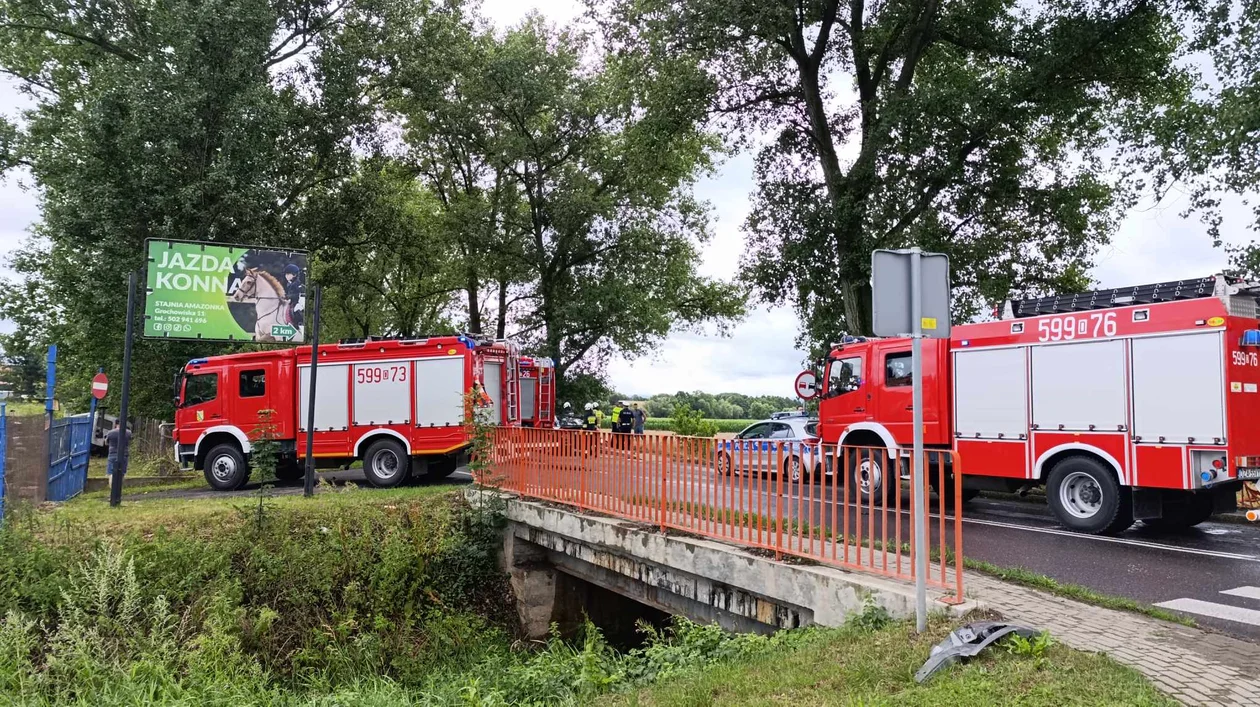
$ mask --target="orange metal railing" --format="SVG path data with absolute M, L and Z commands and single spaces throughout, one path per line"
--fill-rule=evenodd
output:
M 926 479 L 940 493 L 921 509 L 916 501 L 909 457 L 882 448 L 807 444 L 769 440 L 727 440 L 666 435 L 636 435 L 554 429 L 494 428 L 491 460 L 479 481 L 509 492 L 726 541 L 842 567 L 912 580 L 915 554 L 910 514 L 928 513 L 929 584 L 952 592 L 954 602 L 963 598 L 961 487 L 952 478 L 962 470 L 956 453 L 946 450 L 925 452 Z

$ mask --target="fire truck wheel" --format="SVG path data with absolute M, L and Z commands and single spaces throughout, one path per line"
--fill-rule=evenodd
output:
M 877 504 L 884 504 L 891 496 L 891 489 L 897 486 L 898 482 L 890 482 L 886 475 L 888 455 L 882 448 L 872 447 L 861 447 L 847 451 L 847 463 L 850 475 L 850 482 L 854 497 L 865 503 L 869 503 L 873 495 Z
M 386 438 L 375 441 L 368 448 L 364 456 L 363 469 L 367 481 L 376 488 L 389 488 L 400 484 L 409 476 L 410 458 L 401 444 L 394 440 Z
M 233 491 L 244 485 L 248 478 L 248 469 L 243 455 L 238 447 L 231 443 L 224 443 L 216 446 L 210 450 L 205 459 L 204 466 L 204 475 L 211 488 L 222 491 Z
M 1134 523 L 1132 511 L 1131 497 L 1123 492 L 1111 470 L 1096 460 L 1086 456 L 1071 456 L 1057 463 L 1050 473 L 1047 485 L 1047 500 L 1057 519 L 1069 529 L 1094 534 L 1108 534 L 1120 532 Z

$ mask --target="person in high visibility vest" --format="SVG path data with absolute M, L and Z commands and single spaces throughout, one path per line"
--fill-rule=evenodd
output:
M 584 429 L 588 431 L 594 431 L 598 429 L 598 424 L 599 420 L 596 408 L 593 403 L 587 403 L 584 407 L 585 412 Z
M 624 403 L 620 402 L 615 404 L 611 411 L 611 423 L 612 427 L 611 430 L 615 433 L 621 431 L 619 428 L 619 423 L 622 409 L 624 408 Z

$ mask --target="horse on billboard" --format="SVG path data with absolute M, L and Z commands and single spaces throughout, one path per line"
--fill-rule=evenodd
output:
M 272 333 L 272 326 L 292 326 L 291 315 L 285 286 L 274 276 L 264 270 L 257 268 L 248 268 L 231 296 L 232 301 L 242 303 L 253 303 L 255 307 L 255 340 L 264 342 L 279 341 Z

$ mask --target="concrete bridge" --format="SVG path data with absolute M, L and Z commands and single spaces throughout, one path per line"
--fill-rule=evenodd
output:
M 633 441 L 634 449 L 622 449 L 609 436 L 550 430 L 501 430 L 483 487 L 468 490 L 475 503 L 502 502 L 508 521 L 502 561 L 511 578 L 524 631 L 541 639 L 553 623 L 566 630 L 588 616 L 602 626 L 640 613 L 641 606 L 734 630 L 761 633 L 816 624 L 834 627 L 868 604 L 880 605 L 896 618 L 913 617 L 912 550 L 900 541 L 908 536 L 908 504 L 899 497 L 886 504 L 849 502 L 842 475 L 794 485 L 772 475 L 728 476 L 716 473 L 711 449 L 684 449 L 681 439 L 648 436 Z M 956 553 L 940 550 L 942 538 L 951 538 L 944 519 L 936 515 L 929 609 L 959 615 L 976 605 L 964 599 Z

